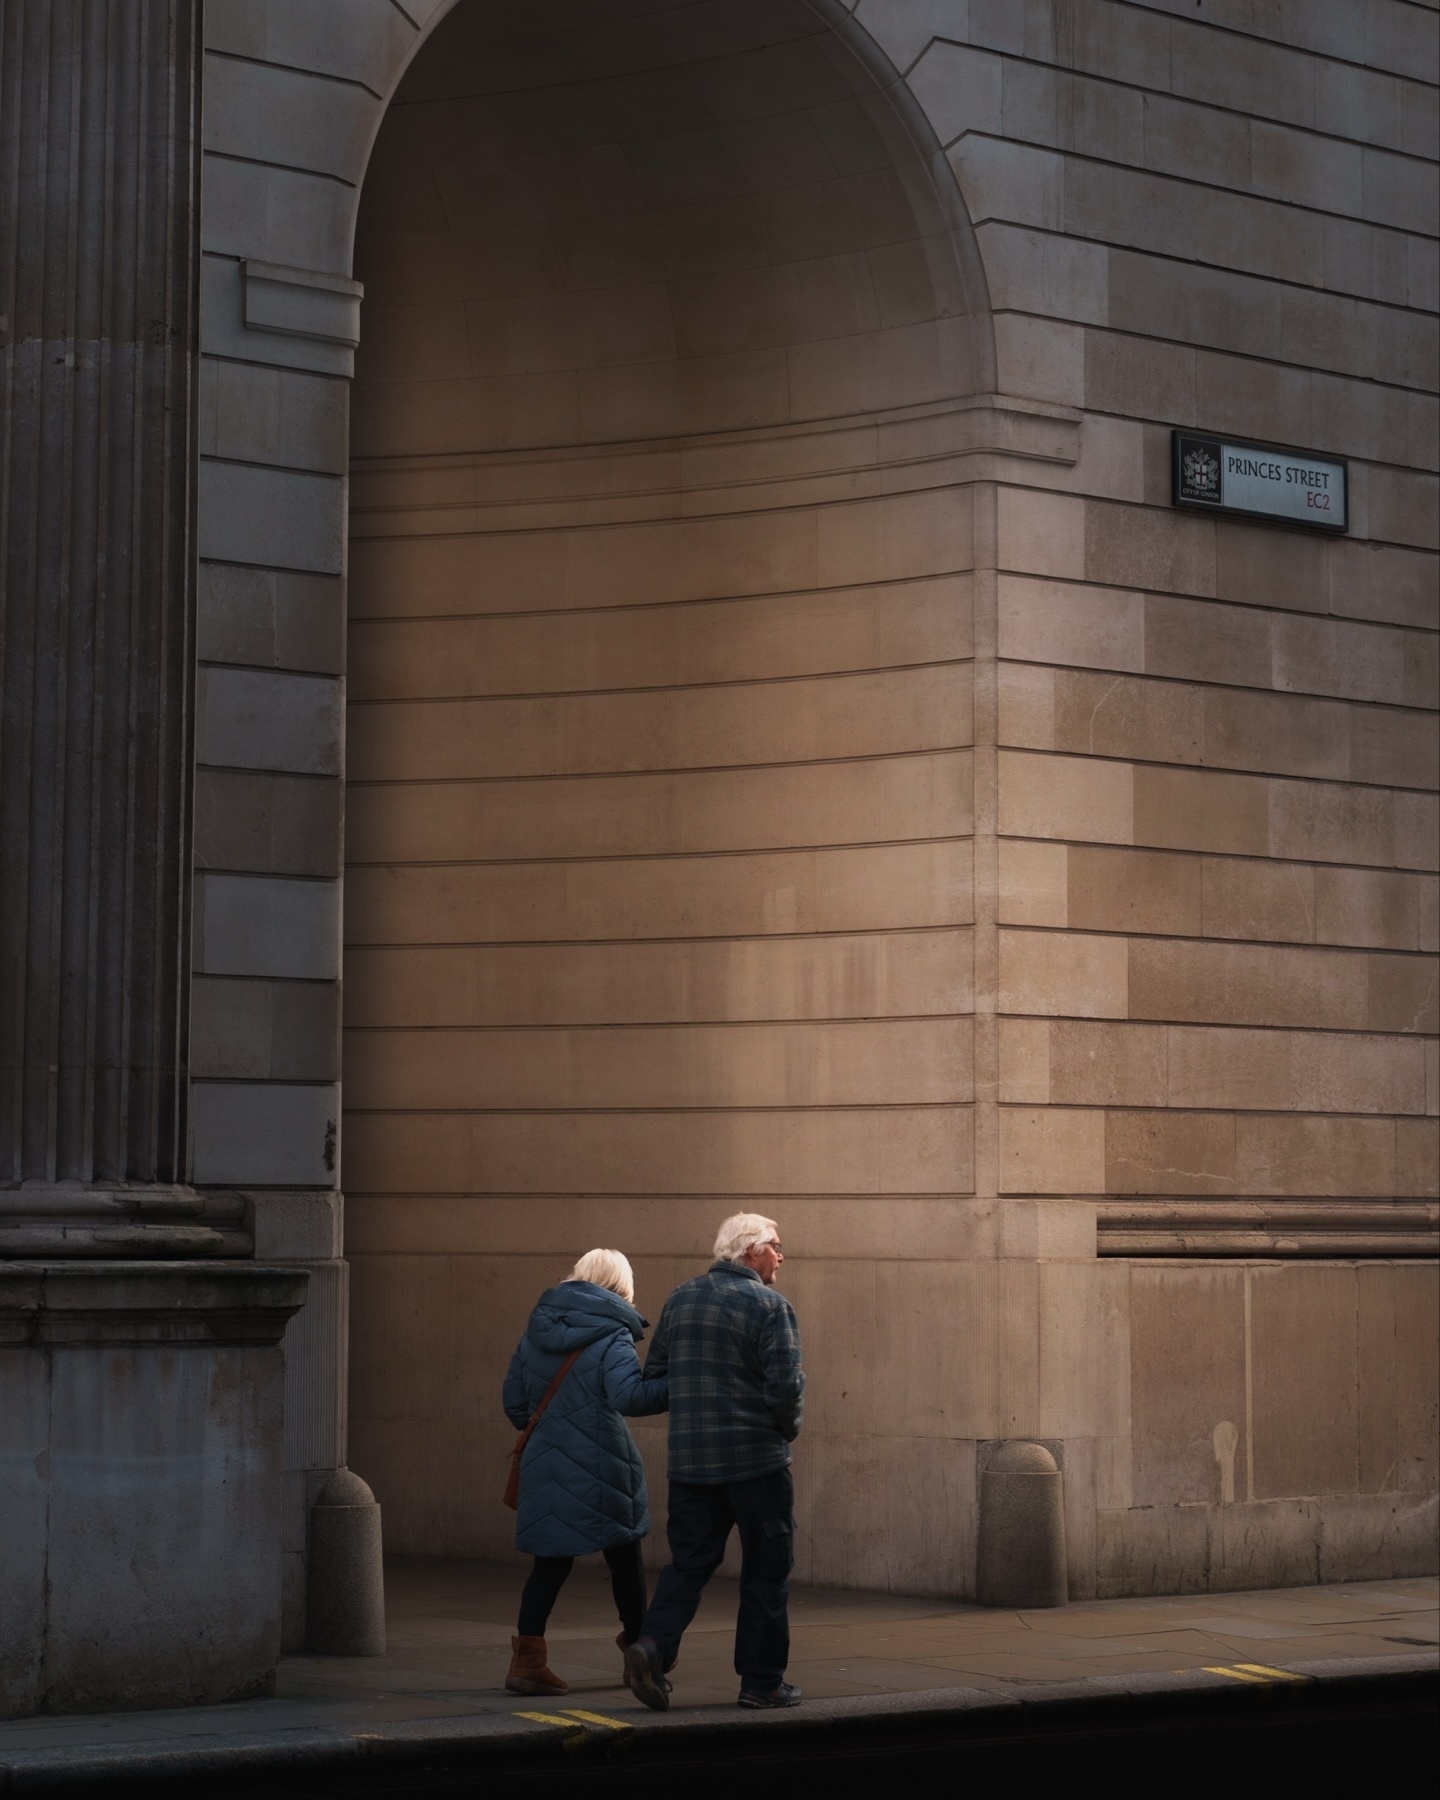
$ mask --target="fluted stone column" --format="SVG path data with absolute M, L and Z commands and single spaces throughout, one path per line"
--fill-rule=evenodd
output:
M 198 354 L 198 0 L 6 0 L 0 12 L 0 316 L 4 382 L 0 447 L 0 553 L 4 553 L 3 730 L 0 747 L 0 1254 L 183 1255 L 245 1249 L 234 1201 L 197 1199 L 185 1186 L 195 424 Z

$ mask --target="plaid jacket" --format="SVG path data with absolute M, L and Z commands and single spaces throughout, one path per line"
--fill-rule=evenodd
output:
M 792 1304 L 746 1266 L 717 1260 L 706 1273 L 682 1284 L 666 1300 L 644 1369 L 647 1380 L 664 1374 L 669 1380 L 669 1479 L 694 1483 L 718 1483 L 753 1478 L 789 1465 L 788 1445 L 799 1433 L 804 1382 L 798 1326 Z

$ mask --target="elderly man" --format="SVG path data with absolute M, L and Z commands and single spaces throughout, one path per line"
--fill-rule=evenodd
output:
M 647 1379 L 667 1375 L 670 1395 L 668 1529 L 671 1561 L 662 1573 L 638 1638 L 626 1652 L 626 1681 L 644 1704 L 665 1711 L 671 1686 L 666 1678 L 708 1580 L 722 1561 L 732 1526 L 739 1529 L 742 1559 L 735 1653 L 741 1707 L 789 1707 L 801 1701 L 800 1690 L 784 1680 L 789 1648 L 788 1577 L 793 1564 L 793 1487 L 788 1446 L 799 1433 L 804 1382 L 795 1310 L 773 1285 L 784 1259 L 775 1221 L 756 1214 L 737 1214 L 720 1226 L 710 1270 L 676 1288 L 662 1311 L 645 1369 Z

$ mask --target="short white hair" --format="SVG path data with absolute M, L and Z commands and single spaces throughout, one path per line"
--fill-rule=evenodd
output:
M 582 1281 L 606 1288 L 618 1294 L 629 1303 L 633 1303 L 635 1288 L 631 1264 L 623 1254 L 612 1249 L 596 1248 L 584 1254 L 576 1263 L 568 1279 L 572 1281 Z
M 714 1259 L 737 1263 L 742 1262 L 748 1253 L 769 1241 L 778 1239 L 778 1226 L 774 1220 L 755 1213 L 739 1213 L 726 1219 L 719 1228 L 714 1247 Z

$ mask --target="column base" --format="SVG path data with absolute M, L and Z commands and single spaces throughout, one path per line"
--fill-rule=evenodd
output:
M 248 1264 L 129 1262 L 0 1262 L 0 1487 L 7 1496 L 0 1541 L 0 1718 L 208 1703 L 270 1692 L 280 1647 L 283 1402 L 282 1332 L 304 1301 L 308 1277 L 300 1271 Z

